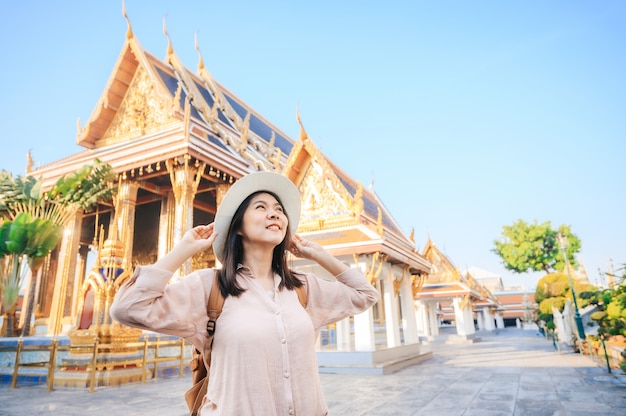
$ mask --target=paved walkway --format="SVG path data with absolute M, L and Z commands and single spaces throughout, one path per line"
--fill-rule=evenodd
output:
M 510 415 L 523 416 L 583 416 L 626 415 L 626 379 L 618 369 L 609 374 L 606 368 L 579 354 L 555 351 L 552 343 L 530 331 L 507 329 L 495 334 L 480 334 L 481 341 L 470 345 L 442 345 L 433 347 L 433 358 L 390 375 L 381 376 L 321 374 L 321 380 L 331 416 L 383 415 L 418 416 L 478 415 L 483 416 Z M 128 416 L 137 415 L 182 416 L 187 414 L 183 396 L 191 381 L 188 376 L 182 379 L 172 378 L 120 387 L 100 387 L 93 394 L 85 390 L 57 390 L 49 393 L 44 385 L 18 387 L 12 391 L 6 384 L 0 386 L 0 415 L 53 415 L 76 416 L 93 415 Z

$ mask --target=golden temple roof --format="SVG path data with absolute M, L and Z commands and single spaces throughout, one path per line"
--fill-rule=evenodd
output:
M 163 30 L 168 42 L 165 60 L 161 60 L 144 50 L 134 33 L 124 9 L 123 14 L 128 24 L 126 38 L 108 81 L 85 126 L 78 122 L 77 143 L 87 150 L 36 169 L 36 174 L 45 177 L 45 186 L 50 185 L 61 176 L 97 158 L 109 164 L 123 178 L 131 177 L 140 182 L 138 204 L 151 200 L 156 195 L 164 196 L 172 189 L 166 166 L 169 160 L 206 166 L 194 205 L 208 212 L 214 212 L 217 203 L 215 185 L 219 183 L 231 183 L 248 172 L 262 170 L 281 171 L 295 182 L 303 196 L 303 215 L 299 231 L 308 233 L 309 237 L 332 247 L 339 253 L 343 250 L 360 253 L 380 252 L 393 263 L 408 264 L 414 273 L 424 273 L 430 269 L 430 263 L 414 248 L 414 242 L 405 235 L 377 195 L 372 189 L 366 189 L 323 155 L 306 133 L 298 114 L 297 119 L 302 127 L 299 140 L 295 141 L 215 80 L 206 68 L 196 39 L 195 46 L 199 56 L 197 72 L 190 71 L 179 59 L 172 44 L 164 21 Z

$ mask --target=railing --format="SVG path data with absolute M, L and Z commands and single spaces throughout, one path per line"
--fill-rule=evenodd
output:
M 141 357 L 116 363 L 106 361 L 99 361 L 98 358 L 113 350 L 120 351 L 120 344 L 112 344 L 100 343 L 98 338 L 94 338 L 93 343 L 81 345 L 60 345 L 57 338 L 52 339 L 47 343 L 25 344 L 24 339 L 20 337 L 15 345 L 0 345 L 0 352 L 15 352 L 15 359 L 12 370 L 11 379 L 11 388 L 16 388 L 20 376 L 45 378 L 49 392 L 54 389 L 55 374 L 57 370 L 64 371 L 78 366 L 74 363 L 56 363 L 60 352 L 70 352 L 79 348 L 83 356 L 89 355 L 90 359 L 85 368 L 89 373 L 89 392 L 95 392 L 98 371 L 109 370 L 116 365 L 126 366 L 133 365 L 142 368 L 141 381 L 145 383 L 148 378 L 157 378 L 160 370 L 171 368 L 177 368 L 182 379 L 191 354 L 186 352 L 187 347 L 191 348 L 191 344 L 182 339 L 150 339 L 146 336 L 143 341 L 124 343 L 121 348 L 125 350 L 136 350 L 142 352 Z M 35 361 L 23 360 L 24 352 L 40 352 L 47 353 L 48 361 Z M 177 353 L 173 355 L 162 355 L 160 350 L 169 347 L 177 348 Z M 45 376 L 40 372 L 32 371 L 36 368 L 46 369 Z
M 47 374 L 48 390 L 52 390 L 53 386 L 55 364 L 56 362 L 56 355 L 59 347 L 57 339 L 52 339 L 50 344 L 28 344 L 24 345 L 24 339 L 20 337 L 15 345 L 0 345 L 0 352 L 15 352 L 15 361 L 13 367 L 11 381 L 11 388 L 17 388 L 18 375 L 26 375 L 34 377 L 41 377 L 41 373 L 36 373 L 31 370 L 34 368 L 47 368 Z M 50 358 L 45 362 L 20 362 L 23 352 L 48 352 Z M 26 374 L 20 373 L 20 368 L 24 369 Z

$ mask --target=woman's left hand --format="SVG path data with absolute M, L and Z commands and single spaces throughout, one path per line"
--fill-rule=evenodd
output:
M 295 256 L 301 258 L 312 260 L 314 259 L 316 254 L 324 250 L 322 246 L 309 240 L 303 238 L 296 234 L 291 240 L 291 246 L 288 250 Z
M 293 255 L 297 257 L 315 261 L 321 266 L 334 276 L 338 275 L 349 269 L 349 267 L 333 256 L 320 245 L 309 240 L 303 238 L 296 234 L 291 240 L 291 246 L 289 250 Z

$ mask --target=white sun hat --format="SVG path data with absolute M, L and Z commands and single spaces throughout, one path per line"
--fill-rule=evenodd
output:
M 214 222 L 214 229 L 218 234 L 213 244 L 213 249 L 216 257 L 221 263 L 224 257 L 224 251 L 227 234 L 234 215 L 241 204 L 249 195 L 261 191 L 266 191 L 274 194 L 278 197 L 289 220 L 291 237 L 295 234 L 300 219 L 301 203 L 300 193 L 294 183 L 284 175 L 266 171 L 261 171 L 248 174 L 237 180 L 230 188 L 225 195 L 217 210 Z

